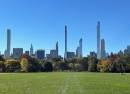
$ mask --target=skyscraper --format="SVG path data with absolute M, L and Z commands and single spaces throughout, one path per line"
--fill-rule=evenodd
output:
M 81 58 L 82 56 L 82 37 L 79 41 L 79 45 L 76 50 L 76 57 Z
M 125 48 L 124 53 L 130 55 L 130 45 L 128 45 L 126 49 Z
M 34 55 L 33 54 L 33 45 L 31 43 L 30 52 L 30 56 Z
M 75 56 L 75 52 L 68 52 L 66 53 L 67 57 L 66 59 L 73 59 Z
M 36 51 L 36 55 L 37 59 L 40 59 L 41 60 L 45 58 L 45 50 L 40 49 Z
M 97 24 L 97 58 L 100 59 L 100 21 L 98 21 Z
M 80 53 L 80 47 L 78 46 L 76 50 L 76 57 L 78 57 L 79 59 L 80 55 L 79 57 Z
M 54 50 L 50 50 L 50 57 L 51 59 L 58 58 L 57 50 L 53 49 Z
M 7 47 L 6 54 L 6 58 L 9 58 L 10 56 L 11 44 L 11 30 L 9 29 L 7 29 Z
M 59 52 L 58 42 L 56 42 L 56 48 L 51 50 L 50 49 L 50 54 L 46 54 L 46 58 L 47 60 L 51 60 L 55 58 L 58 58 L 59 56 L 58 52 Z
M 105 58 L 106 57 L 105 46 L 105 40 L 103 39 L 101 39 L 101 58 Z
M 25 54 L 29 56 L 29 51 L 25 51 Z
M 57 57 L 58 57 L 59 50 L 58 43 L 57 41 L 56 45 Z
M 65 24 L 65 51 L 64 58 L 67 58 L 67 26 Z
M 82 57 L 82 37 L 79 41 L 80 53 L 80 57 Z
M 14 59 L 18 59 L 22 56 L 23 52 L 23 48 L 13 48 L 13 57 Z

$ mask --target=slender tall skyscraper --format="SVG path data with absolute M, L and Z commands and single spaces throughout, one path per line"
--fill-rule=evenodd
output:
M 80 57 L 82 57 L 82 37 L 79 41 L 80 53 Z
M 57 57 L 58 57 L 59 50 L 58 43 L 57 41 L 56 45 Z
M 67 58 L 67 26 L 65 24 L 65 52 L 64 57 Z
M 10 56 L 11 44 L 11 30 L 9 29 L 7 29 L 7 48 L 6 52 L 7 50 L 6 54 L 6 58 L 9 58 Z
M 97 58 L 100 59 L 100 21 L 98 21 L 97 26 Z
M 83 57 L 82 56 L 82 37 L 79 41 L 79 45 L 76 50 L 76 56 L 79 58 Z
M 105 58 L 106 57 L 105 46 L 105 40 L 103 39 L 101 39 L 101 58 Z

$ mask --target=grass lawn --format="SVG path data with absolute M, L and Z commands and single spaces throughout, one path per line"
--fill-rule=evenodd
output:
M 55 72 L 51 73 L 10 73 L 0 74 L 0 94 L 130 94 L 130 74 L 121 75 L 119 72 L 119 74 L 115 73 L 89 73 L 85 72 L 81 73 L 73 72 L 72 73 L 68 72 Z

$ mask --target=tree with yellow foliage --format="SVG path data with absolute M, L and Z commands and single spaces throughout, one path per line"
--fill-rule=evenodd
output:
M 21 67 L 21 71 L 24 72 L 28 72 L 28 64 L 29 66 L 27 58 L 22 58 L 20 63 Z
M 20 62 L 17 60 L 11 59 L 9 59 L 4 62 L 4 63 L 6 70 L 6 72 L 19 72 L 20 70 Z
M 97 65 L 97 67 L 98 71 L 103 72 L 108 72 L 108 68 L 109 64 L 107 60 L 100 60 Z

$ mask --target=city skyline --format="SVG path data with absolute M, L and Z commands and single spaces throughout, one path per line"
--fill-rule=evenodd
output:
M 123 50 L 127 47 L 126 46 L 130 44 L 129 36 L 130 34 L 130 23 L 128 19 L 129 19 L 130 15 L 128 12 L 129 10 L 129 6 L 130 2 L 127 0 L 125 2 L 121 0 L 118 0 L 117 4 L 117 0 L 113 1 L 112 0 L 106 1 L 100 0 L 100 4 L 98 0 L 93 1 L 79 0 L 70 0 L 72 1 L 64 0 L 58 0 L 56 1 L 60 3 L 56 3 L 53 1 L 47 0 L 49 1 L 40 0 L 36 1 L 36 0 L 31 1 L 29 0 L 28 1 L 24 0 L 19 1 L 15 0 L 11 1 L 5 0 L 1 0 L 0 3 L 0 9 L 1 13 L 0 20 L 1 18 L 0 26 L 1 24 L 0 29 L 1 33 L 0 36 L 1 38 L 0 43 L 1 47 L 0 50 L 3 54 L 6 48 L 6 32 L 8 28 L 11 29 L 12 36 L 11 39 L 11 53 L 14 47 L 15 48 L 24 48 L 24 51 L 30 49 L 30 44 L 33 44 L 34 50 L 35 51 L 40 48 L 45 49 L 50 49 L 54 48 L 55 42 L 58 41 L 59 43 L 59 54 L 64 55 L 64 25 L 68 25 L 68 45 L 67 47 L 69 51 L 75 51 L 77 47 L 79 39 L 82 37 L 83 39 L 83 56 L 85 56 L 89 54 L 89 52 L 93 51 L 97 52 L 96 41 L 96 25 L 97 21 L 101 21 L 101 35 L 105 40 L 106 48 L 106 52 L 118 52 L 119 50 Z
M 11 53 L 11 29 L 7 29 L 7 50 L 6 48 L 4 53 L 3 53 L 5 57 L 6 58 L 10 58 L 11 56 L 18 58 L 19 57 L 24 53 L 31 56 L 37 56 L 37 53 L 39 53 L 39 56 L 41 54 L 40 53 L 44 53 L 44 56 L 40 56 L 41 57 L 48 58 L 48 59 L 57 58 L 61 57 L 62 55 L 58 53 L 59 51 L 58 40 L 56 43 L 55 50 L 54 48 L 50 49 L 41 49 L 43 48 L 39 49 L 38 47 L 38 49 L 34 51 L 33 46 L 31 43 L 30 52 L 29 50 L 25 50 L 23 53 L 23 49 L 25 48 L 12 48 L 13 50 Z M 65 25 L 65 34 L 64 41 L 65 45 L 64 49 L 65 47 L 64 56 L 63 56 L 65 59 L 70 58 L 75 58 L 73 57 L 82 58 L 83 56 L 83 48 L 82 50 L 83 45 L 83 43 L 82 45 L 83 40 L 84 39 L 80 38 L 78 47 L 77 47 L 75 51 L 68 51 L 67 48 L 68 37 L 66 36 L 68 36 L 67 33 L 68 35 L 67 31 L 68 33 L 67 29 L 67 25 Z M 107 58 L 107 55 L 109 55 L 109 53 L 106 53 L 105 46 L 105 41 L 104 39 L 100 37 L 100 21 L 98 21 L 97 24 L 97 29 L 96 27 L 97 31 L 96 29 L 97 33 L 97 58 L 99 59 L 103 58 Z M 126 49 L 129 49 L 128 47 L 130 46 L 128 45 L 127 44 L 127 48 L 125 48 L 124 47 L 124 52 Z M 89 55 L 91 55 L 91 53 L 95 53 L 95 51 L 90 51 Z M 45 50 L 50 50 L 50 54 L 45 52 L 47 51 Z M 18 54 L 18 56 L 16 57 L 16 54 Z M 118 51 L 119 52 L 122 50 Z

